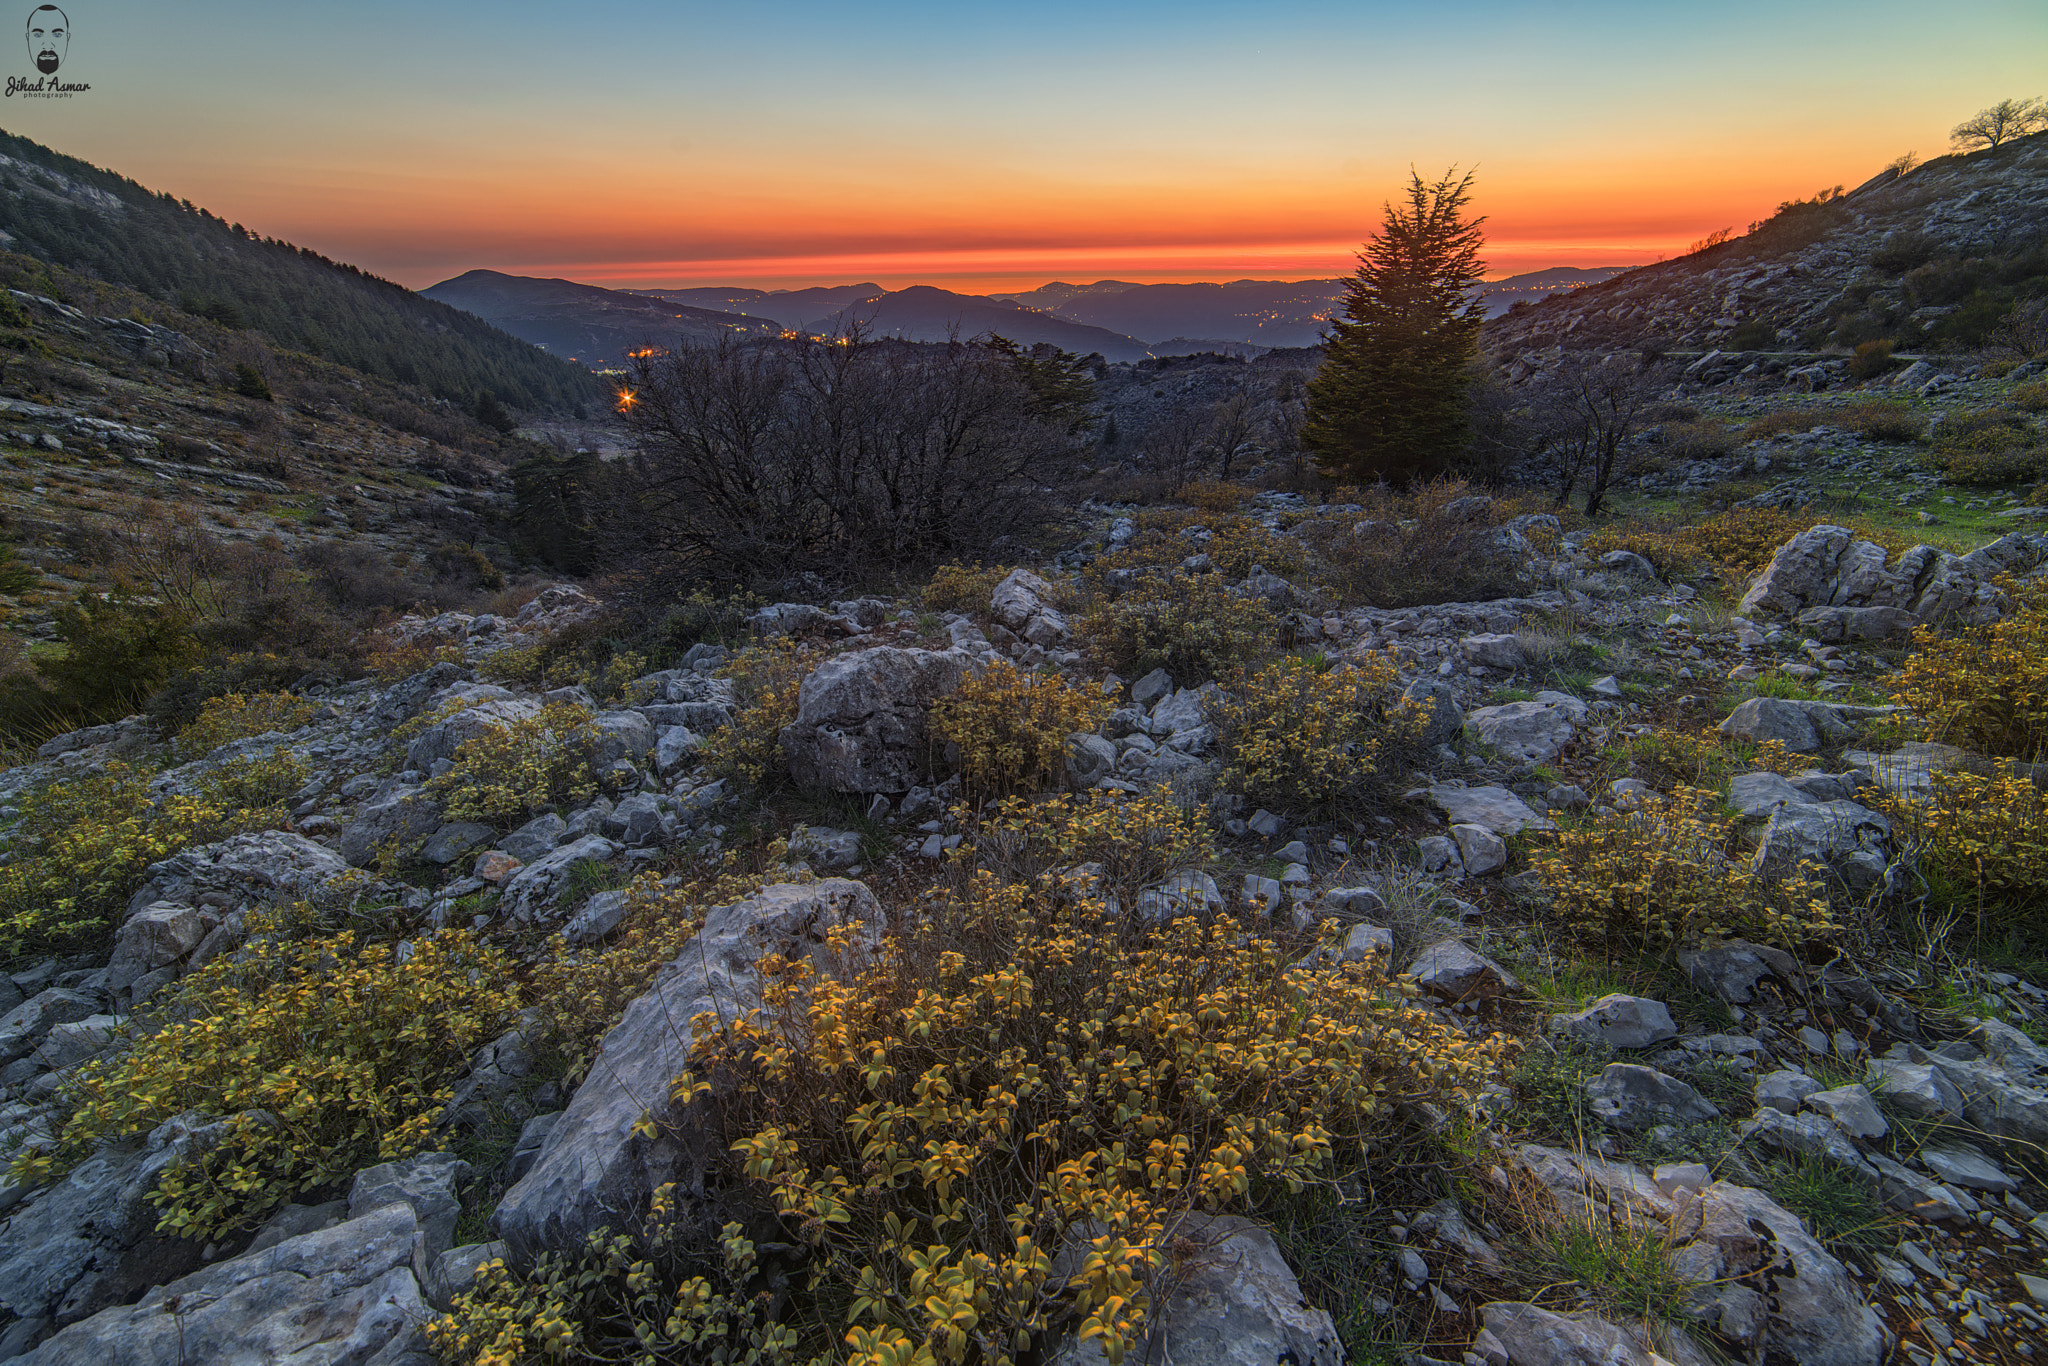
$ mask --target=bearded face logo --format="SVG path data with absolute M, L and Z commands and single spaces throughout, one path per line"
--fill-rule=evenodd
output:
M 56 73 L 67 53 L 69 30 L 68 18 L 55 5 L 44 5 L 34 10 L 28 18 L 26 38 L 30 55 L 38 71 L 46 75 Z

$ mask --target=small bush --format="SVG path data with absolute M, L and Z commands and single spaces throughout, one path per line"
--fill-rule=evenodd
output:
M 1165 787 L 1136 796 L 1098 791 L 1033 800 L 1013 797 L 1000 803 L 975 823 L 975 839 L 955 852 L 954 870 L 970 876 L 989 876 L 1009 885 L 1070 881 L 1087 894 L 1102 894 L 1126 906 L 1134 905 L 1139 893 L 1172 872 L 1208 863 L 1215 855 L 1204 815 L 1178 802 Z
M 2034 760 L 2048 753 L 2048 586 L 2036 583 L 2019 590 L 2011 611 L 1998 622 L 1945 635 L 1929 627 L 1915 629 L 1915 649 L 1895 674 L 1893 701 L 1909 709 L 1926 728 L 1927 737 L 1983 754 Z
M 791 637 L 783 637 L 736 654 L 721 672 L 735 681 L 739 707 L 730 725 L 714 731 L 697 755 L 716 777 L 734 780 L 757 793 L 780 785 L 788 778 L 787 761 L 780 744 L 780 731 L 796 719 L 801 685 L 814 661 Z
M 236 803 L 235 798 L 274 791 L 282 771 L 276 758 L 226 766 L 204 782 L 198 795 L 154 794 L 148 773 L 111 761 L 101 773 L 42 788 L 22 798 L 20 819 L 6 841 L 7 864 L 0 866 L 0 959 L 90 942 L 103 934 L 123 911 L 148 866 L 190 846 L 281 823 L 284 811 L 271 803 Z
M 777 964 L 760 1012 L 726 1024 L 704 1014 L 681 1094 L 702 1094 L 716 1074 L 739 1171 L 774 1204 L 789 1239 L 807 1244 L 830 1297 L 845 1306 L 847 1360 L 867 1366 L 916 1361 L 1010 1366 L 1068 1327 L 1118 1361 L 1137 1339 L 1173 1265 L 1174 1230 L 1185 1211 L 1241 1208 L 1265 1182 L 1295 1190 L 1332 1175 L 1338 1153 L 1385 1151 L 1405 1101 L 1465 1115 L 1497 1065 L 1498 1051 L 1398 998 L 1370 969 L 1282 949 L 1259 925 L 1183 918 L 1146 935 L 1099 898 L 1068 896 L 1057 882 L 1019 885 L 984 877 L 919 917 L 848 981 L 815 980 L 807 960 Z M 1082 1259 L 1069 1278 L 1055 1274 L 1054 1257 L 1071 1244 Z
M 210 698 L 201 704 L 198 716 L 179 733 L 176 744 L 181 757 L 199 758 L 226 744 L 268 732 L 297 730 L 309 723 L 319 704 L 289 692 L 245 694 L 236 692 Z
M 1182 485 L 1176 496 L 1180 501 L 1209 512 L 1227 513 L 1236 511 L 1252 498 L 1252 491 L 1242 486 L 1219 480 L 1198 480 Z
M 1889 340 L 1870 340 L 1857 345 L 1848 368 L 1851 376 L 1861 382 L 1877 378 L 1890 371 L 1894 364 L 1893 357 L 1894 343 Z
M 1292 578 L 1307 572 L 1310 566 L 1309 548 L 1296 538 L 1275 533 L 1259 523 L 1242 519 L 1233 519 L 1218 526 L 1212 538 L 1202 548 L 1217 570 L 1233 582 L 1243 580 L 1257 567 L 1285 578 Z
M 427 1323 L 428 1346 L 449 1366 L 538 1366 L 570 1360 L 582 1363 L 731 1362 L 738 1366 L 800 1366 L 798 1333 L 769 1316 L 775 1297 L 761 1276 L 756 1249 L 738 1222 L 724 1226 L 717 1256 L 696 1254 L 681 1241 L 673 1183 L 657 1188 L 638 1236 L 595 1234 L 580 1253 L 546 1252 L 521 1274 L 496 1259 L 482 1266 L 472 1289 L 457 1297 L 448 1315 Z
M 984 568 L 977 563 L 971 567 L 955 563 L 939 566 L 919 593 L 918 600 L 926 610 L 938 612 L 959 612 L 986 619 L 990 613 L 994 589 L 1010 571 L 1002 566 Z
M 1294 810 L 1327 807 L 1391 779 L 1416 757 L 1428 718 L 1424 708 L 1403 699 L 1400 671 L 1391 655 L 1377 655 L 1321 673 L 1299 661 L 1283 661 L 1233 677 L 1222 701 L 1211 710 L 1225 764 L 1222 785 L 1259 804 Z
M 205 1241 L 251 1227 L 299 1193 L 333 1184 L 363 1166 L 426 1150 L 453 1080 L 478 1044 L 502 1029 L 516 1006 L 509 961 L 462 930 L 417 938 L 403 962 L 388 943 L 356 944 L 349 935 L 295 942 L 260 936 L 239 954 L 218 958 L 185 978 L 159 1028 L 114 1055 L 85 1064 L 64 1098 L 67 1112 L 53 1152 L 24 1155 L 11 1170 L 18 1181 L 65 1171 L 106 1141 L 133 1138 L 188 1110 L 227 1121 L 222 1141 L 165 1170 L 152 1194 L 164 1233 Z
M 2048 379 L 2040 379 L 2014 387 L 2008 396 L 2010 402 L 2026 412 L 2038 414 L 2048 410 Z
M 1485 499 L 1463 482 L 1438 482 L 1401 498 L 1382 490 L 1340 489 L 1341 498 L 1364 505 L 1362 513 L 1319 517 L 1304 525 L 1299 534 L 1310 542 L 1318 556 L 1316 585 L 1342 604 L 1399 607 L 1510 596 L 1522 588 L 1522 563 L 1498 530 L 1511 511 L 1503 501 Z
M 1076 689 L 1057 676 L 1024 674 L 1007 661 L 998 660 L 980 674 L 967 677 L 953 695 L 940 701 L 932 708 L 931 727 L 935 736 L 958 747 L 958 762 L 964 790 L 973 797 L 997 797 L 1057 786 L 1063 776 L 1069 734 L 1095 730 L 1114 706 L 1106 696 Z
M 1678 459 L 1691 460 L 1719 459 L 1733 453 L 1743 439 L 1719 421 L 1707 419 L 1691 422 L 1665 424 L 1662 430 L 1661 450 Z
M 1645 801 L 1637 811 L 1594 817 L 1544 838 L 1531 855 L 1532 866 L 1556 898 L 1556 911 L 1571 934 L 1608 948 L 1642 950 L 1694 945 L 1712 936 L 1743 937 L 1797 947 L 1831 933 L 1835 928 L 1825 887 L 1810 868 L 1776 882 L 1761 875 L 1734 854 L 1736 834 L 1711 791 L 1683 787 L 1667 799 Z
M 1833 414 L 1831 419 L 1834 424 L 1868 439 L 1887 442 L 1906 442 L 1918 439 L 1926 429 L 1924 419 L 1902 404 L 1882 401 L 1870 401 L 1850 405 Z
M 1922 867 L 1972 921 L 1978 933 L 2016 929 L 2035 936 L 2048 929 L 2048 795 L 2027 778 L 2007 772 L 1991 775 L 1949 772 L 1933 774 L 1931 791 L 1919 797 L 1888 795 L 1879 803 Z
M 1109 667 L 1132 678 L 1163 666 L 1183 686 L 1215 678 L 1267 652 L 1274 644 L 1279 622 L 1262 603 L 1233 594 L 1219 574 L 1149 574 L 1138 585 L 1113 600 L 1099 600 L 1086 614 L 1080 626 L 1094 653 Z
M 492 728 L 463 743 L 452 756 L 453 768 L 428 783 L 428 792 L 446 798 L 448 819 L 478 821 L 503 827 L 519 824 L 537 814 L 542 806 L 572 807 L 588 801 L 598 790 L 590 759 L 595 737 L 589 712 L 571 703 L 549 703 L 536 715 L 518 718 Z

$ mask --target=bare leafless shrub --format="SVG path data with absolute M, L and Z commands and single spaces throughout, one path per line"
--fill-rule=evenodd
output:
M 770 583 L 807 573 L 845 581 L 862 571 L 972 558 L 993 561 L 1048 522 L 1079 475 L 1083 438 L 1048 410 L 1013 356 L 999 346 L 968 343 L 928 346 L 850 336 L 831 341 L 793 340 L 686 347 L 636 360 L 630 409 L 636 439 L 634 455 L 610 466 L 595 499 L 607 561 L 668 598 L 677 582 Z

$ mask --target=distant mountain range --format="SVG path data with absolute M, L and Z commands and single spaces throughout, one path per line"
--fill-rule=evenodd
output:
M 872 282 L 780 291 L 731 286 L 617 290 L 478 270 L 423 290 L 423 294 L 469 311 L 524 339 L 595 365 L 615 364 L 642 346 L 775 329 L 827 335 L 857 325 L 874 335 L 928 342 L 996 333 L 1025 345 L 1047 342 L 1078 354 L 1098 353 L 1114 362 L 1211 350 L 1256 355 L 1268 349 L 1317 345 L 1347 286 L 1345 279 L 1142 285 L 1108 279 L 1085 285 L 1056 282 L 1019 294 L 979 296 L 920 285 L 893 291 Z M 1491 317 L 1503 313 L 1517 300 L 1540 298 L 1606 280 L 1622 268 L 1554 268 L 1489 283 L 1479 292 Z
M 633 351 L 649 345 L 672 345 L 679 339 L 702 344 L 724 335 L 751 336 L 772 335 L 782 330 L 774 321 L 564 280 L 516 276 L 479 268 L 421 291 L 424 296 L 463 310 L 552 353 L 596 368 L 622 364 Z

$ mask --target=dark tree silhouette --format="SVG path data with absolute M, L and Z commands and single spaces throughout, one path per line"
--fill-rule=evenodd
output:
M 1406 484 L 1442 473 L 1461 451 L 1467 434 L 1466 393 L 1485 312 L 1470 291 L 1482 276 L 1480 219 L 1465 218 L 1473 176 L 1456 177 L 1455 167 L 1432 185 L 1413 173 L 1404 205 L 1386 207 L 1383 226 L 1359 254 L 1360 266 L 1350 282 L 1340 317 L 1333 319 L 1322 366 L 1310 384 L 1303 440 L 1327 475 L 1345 482 Z

